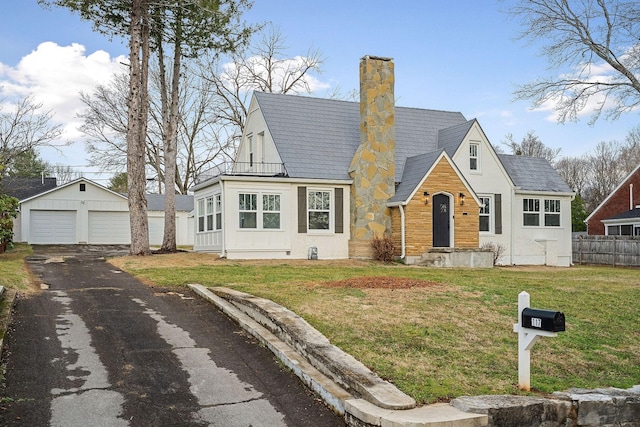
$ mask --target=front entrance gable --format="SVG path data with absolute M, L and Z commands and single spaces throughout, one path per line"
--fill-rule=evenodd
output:
M 479 247 L 479 200 L 469 185 L 445 152 L 441 152 L 431 164 L 423 162 L 435 157 L 431 155 L 418 156 L 407 160 L 403 182 L 411 181 L 411 173 L 415 183 L 416 169 L 422 169 L 422 176 L 410 193 L 399 185 L 397 195 L 389 204 L 392 209 L 392 237 L 399 249 L 397 255 L 412 258 L 418 257 L 435 247 L 439 247 L 475 249 Z M 397 199 L 407 194 L 410 196 L 403 200 Z M 406 174 L 408 179 L 404 180 Z

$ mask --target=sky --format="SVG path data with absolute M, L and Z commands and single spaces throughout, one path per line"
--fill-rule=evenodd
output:
M 513 93 L 517 85 L 548 74 L 546 58 L 540 56 L 539 48 L 516 38 L 522 28 L 505 12 L 506 4 L 499 0 L 401 0 L 394 2 L 378 0 L 255 0 L 253 8 L 243 16 L 248 23 L 268 22 L 280 30 L 287 43 L 287 57 L 303 55 L 310 49 L 319 49 L 325 58 L 321 73 L 316 76 L 322 87 L 312 96 L 322 96 L 337 87 L 343 94 L 358 88 L 358 69 L 360 57 L 369 55 L 393 58 L 395 66 L 395 95 L 398 106 L 461 112 L 468 119 L 477 118 L 491 143 L 498 145 L 511 133 L 517 142 L 532 130 L 548 146 L 561 149 L 561 156 L 575 156 L 589 153 L 601 141 L 623 141 L 628 131 L 639 123 L 638 111 L 630 113 L 616 121 L 598 120 L 593 127 L 589 125 L 589 111 L 576 123 L 558 124 L 552 109 L 531 110 L 529 101 L 514 101 Z M 64 141 L 72 141 L 71 145 L 40 150 L 41 157 L 50 162 L 67 165 L 91 179 L 106 181 L 106 177 L 89 168 L 77 114 L 82 111 L 79 92 L 89 93 L 99 84 L 107 84 L 114 72 L 121 72 L 128 53 L 126 40 L 111 40 L 93 31 L 91 25 L 65 9 L 45 10 L 34 0 L 0 0 L 0 100 L 9 100 L 16 96 L 31 95 L 53 113 L 53 121 L 64 126 Z

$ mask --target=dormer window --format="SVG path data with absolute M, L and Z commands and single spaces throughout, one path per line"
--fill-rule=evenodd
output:
M 475 171 L 479 170 L 479 144 L 475 143 L 471 143 L 469 146 L 470 150 L 469 149 L 470 161 L 470 170 Z

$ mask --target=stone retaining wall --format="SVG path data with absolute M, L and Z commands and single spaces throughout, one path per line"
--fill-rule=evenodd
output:
M 556 392 L 549 398 L 527 396 L 495 395 L 454 398 L 451 404 L 462 411 L 488 415 L 488 426 L 497 427 L 511 427 L 516 426 L 539 427 L 640 427 L 640 386 L 635 386 L 629 389 L 619 389 L 615 388 L 588 390 L 580 389 L 572 389 L 566 392 Z

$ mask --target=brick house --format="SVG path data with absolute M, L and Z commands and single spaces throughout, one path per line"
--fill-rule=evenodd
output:
M 589 235 L 631 235 L 640 236 L 640 165 L 638 165 L 596 208 L 585 220 L 587 227 L 587 231 Z
M 203 174 L 193 188 L 196 205 L 196 230 L 194 250 L 218 253 L 229 258 L 306 258 L 311 248 L 316 248 L 320 258 L 366 258 L 371 256 L 371 240 L 376 236 L 390 235 L 396 244 L 398 257 L 407 263 L 419 263 L 431 254 L 458 253 L 483 256 L 478 249 L 484 243 L 494 243 L 505 248 L 501 264 L 571 265 L 571 201 L 574 194 L 545 159 L 497 154 L 477 120 L 467 120 L 461 113 L 394 106 L 394 63 L 391 59 L 366 56 L 360 61 L 360 103 L 269 93 L 253 93 L 235 163 L 213 167 L 210 174 Z

